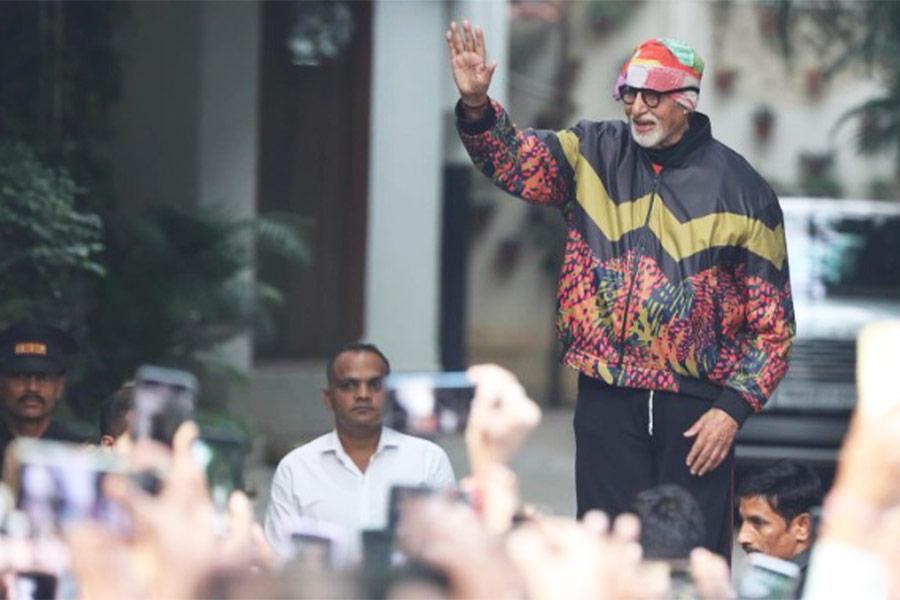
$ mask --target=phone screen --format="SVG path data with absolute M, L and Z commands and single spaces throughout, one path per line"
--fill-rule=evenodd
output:
M 390 488 L 388 515 L 388 523 L 387 527 L 389 532 L 394 533 L 399 522 L 403 505 L 406 500 L 416 498 L 422 498 L 430 496 L 438 492 L 426 486 L 409 486 L 395 485 Z
M 152 439 L 171 445 L 174 433 L 183 422 L 191 418 L 193 413 L 197 386 L 196 379 L 190 372 L 145 365 L 139 368 L 135 377 L 134 397 L 135 417 L 132 426 L 132 436 L 135 440 Z
M 200 437 L 195 443 L 193 450 L 195 458 L 199 464 L 205 467 L 208 486 L 215 504 L 219 507 L 224 509 L 232 491 L 244 489 L 244 464 L 248 450 L 244 439 L 227 432 L 223 432 L 202 428 Z
M 56 598 L 57 588 L 57 577 L 48 573 L 36 572 L 19 572 L 14 575 L 13 585 L 14 593 L 12 597 L 18 600 L 51 600 Z
M 317 571 L 323 571 L 339 569 L 347 565 L 350 559 L 349 535 L 344 529 L 337 525 L 304 517 L 298 517 L 291 526 L 290 536 L 292 549 L 291 563 L 295 566 L 305 569 Z
M 421 372 L 393 374 L 386 379 L 389 408 L 388 417 L 389 426 L 399 431 L 427 437 L 462 433 L 465 429 L 475 389 L 474 384 L 464 372 Z
M 106 498 L 103 489 L 103 481 L 110 473 L 125 473 L 124 466 L 119 463 L 118 457 L 107 452 L 72 444 L 35 439 L 19 439 L 14 442 L 11 450 L 13 458 L 13 471 L 11 476 L 17 507 L 26 515 L 33 531 L 38 532 L 57 531 L 66 524 L 77 521 L 92 520 L 103 522 L 120 531 L 129 531 L 131 521 L 122 507 Z
M 753 553 L 748 556 L 748 565 L 740 581 L 738 593 L 741 598 L 756 598 L 774 600 L 796 598 L 796 590 L 799 580 L 800 570 L 798 566 L 791 562 L 758 553 Z

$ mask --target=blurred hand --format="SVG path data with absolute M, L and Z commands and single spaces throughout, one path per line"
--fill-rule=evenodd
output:
M 701 599 L 706 600 L 726 600 L 738 597 L 731 585 L 731 577 L 729 565 L 724 558 L 704 548 L 698 547 L 693 550 L 690 555 L 690 567 L 691 575 L 695 588 Z
M 148 588 L 147 580 L 126 540 L 103 525 L 91 522 L 84 522 L 72 526 L 66 532 L 66 539 L 71 557 L 72 570 L 78 581 L 79 597 L 94 600 L 119 600 L 124 598 L 139 599 L 153 597 Z
M 468 369 L 467 374 L 477 385 L 465 433 L 466 444 L 473 475 L 478 479 L 484 471 L 489 471 L 492 464 L 506 464 L 529 433 L 540 421 L 540 409 L 527 395 L 515 376 L 508 371 L 496 365 L 487 364 L 474 366 Z
M 473 107 L 480 107 L 486 102 L 488 89 L 494 72 L 497 66 L 496 60 L 486 65 L 485 58 L 485 47 L 483 33 L 481 27 L 475 27 L 474 34 L 469 22 L 464 19 L 461 31 L 455 22 L 451 22 L 450 29 L 446 31 L 445 38 L 447 42 L 453 78 L 460 93 L 464 106 Z
M 493 463 L 484 470 L 480 478 L 466 478 L 461 481 L 461 489 L 480 502 L 480 513 L 484 524 L 491 533 L 498 534 L 505 533 L 511 528 L 514 516 L 519 506 L 518 491 L 518 483 L 515 473 L 503 464 Z
M 527 597 L 536 600 L 563 598 L 605 598 L 602 576 L 597 572 L 603 558 L 600 542 L 587 530 L 581 526 L 575 520 L 551 517 L 532 521 L 519 527 L 510 534 L 507 540 L 507 552 L 526 584 Z
M 503 552 L 501 538 L 490 533 L 480 521 L 477 514 L 467 505 L 439 497 L 412 498 L 404 503 L 397 534 L 397 541 L 407 554 L 414 557 L 446 574 L 450 580 L 454 598 L 497 598 L 521 596 L 521 585 Z
M 105 491 L 110 498 L 124 506 L 131 516 L 135 530 L 130 550 L 151 596 L 163 598 L 191 597 L 207 575 L 218 550 L 216 511 L 207 491 L 205 473 L 194 460 L 192 450 L 199 431 L 194 423 L 188 422 L 180 426 L 173 439 L 170 470 L 162 489 L 157 496 L 151 496 L 127 478 L 110 478 L 106 481 Z M 132 458 L 147 458 L 145 465 L 156 463 L 157 446 L 154 442 L 142 441 L 134 444 Z
M 850 496 L 871 505 L 873 509 L 884 509 L 897 503 L 900 498 L 900 418 L 900 405 L 879 417 L 869 417 L 858 411 L 854 415 L 851 425 L 840 452 L 835 480 L 831 493 L 843 496 Z
M 639 519 L 633 514 L 622 514 L 617 517 L 610 528 L 609 517 L 601 511 L 596 510 L 586 513 L 581 523 L 601 541 L 604 557 L 600 571 L 610 598 L 628 598 L 657 599 L 668 598 L 672 586 L 667 573 L 645 569 L 646 562 L 642 562 L 643 551 L 639 543 L 641 527 Z
M 513 562 L 518 568 L 526 584 L 528 596 L 535 599 L 552 598 L 663 598 L 668 590 L 668 581 L 649 577 L 640 570 L 642 552 L 637 540 L 641 529 L 635 515 L 620 515 L 610 532 L 608 517 L 599 511 L 587 514 L 581 523 L 569 519 L 555 518 L 537 519 L 519 527 L 508 536 L 507 549 Z
M 684 436 L 690 438 L 696 438 L 686 459 L 686 463 L 692 475 L 702 476 L 719 466 L 728 455 L 738 429 L 738 423 L 722 409 L 712 408 L 703 414 L 689 429 L 684 432 Z
M 99 524 L 84 524 L 70 531 L 67 537 L 73 557 L 74 573 L 85 588 L 93 591 L 85 597 L 114 598 L 192 598 L 210 575 L 220 570 L 236 570 L 255 566 L 272 569 L 274 558 L 268 546 L 260 543 L 263 537 L 258 525 L 254 522 L 250 502 L 242 492 L 236 492 L 229 498 L 227 522 L 218 514 L 207 489 L 205 471 L 195 462 L 192 448 L 198 434 L 195 423 L 185 423 L 176 431 L 171 451 L 154 442 L 142 441 L 135 443 L 129 455 L 133 463 L 141 467 L 153 467 L 165 475 L 162 488 L 158 496 L 151 496 L 127 477 L 107 477 L 104 488 L 108 497 L 122 505 L 131 515 L 134 535 L 128 538 Z

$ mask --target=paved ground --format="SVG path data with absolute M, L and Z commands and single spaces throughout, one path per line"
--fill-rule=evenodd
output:
M 526 501 L 537 506 L 547 513 L 557 515 L 574 516 L 576 508 L 574 480 L 574 439 L 572 429 L 573 409 L 556 409 L 544 412 L 541 424 L 526 441 L 523 447 L 512 461 L 512 466 L 519 479 L 521 497 Z M 457 476 L 462 477 L 469 472 L 462 438 L 451 438 L 439 442 L 449 455 Z

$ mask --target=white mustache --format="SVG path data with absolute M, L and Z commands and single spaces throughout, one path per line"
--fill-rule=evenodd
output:
M 631 122 L 635 124 L 639 122 L 642 124 L 649 124 L 658 125 L 658 119 L 652 116 L 644 116 L 640 117 L 632 117 Z

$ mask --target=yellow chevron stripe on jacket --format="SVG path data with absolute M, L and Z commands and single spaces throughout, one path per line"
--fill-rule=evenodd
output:
M 778 270 L 782 270 L 786 256 L 783 240 L 783 227 L 780 223 L 776 228 L 770 228 L 756 218 L 730 213 L 714 213 L 682 223 L 662 202 L 654 202 L 649 227 L 669 255 L 677 262 L 711 246 L 740 246 L 772 263 Z M 576 185 L 576 199 L 595 224 L 611 242 L 615 242 L 631 231 L 643 226 L 651 201 L 651 194 L 617 205 L 609 196 L 600 178 L 580 151 L 578 137 L 569 130 L 556 132 L 566 158 L 574 173 Z

